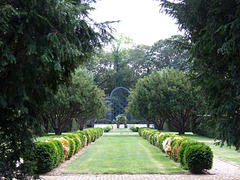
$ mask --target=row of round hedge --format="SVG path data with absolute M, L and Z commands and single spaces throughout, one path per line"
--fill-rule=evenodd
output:
M 101 136 L 103 135 L 103 129 L 101 128 L 92 128 L 94 129 L 89 129 L 72 133 L 70 133 L 58 136 L 54 136 L 49 138 L 45 141 L 38 141 L 33 145 L 35 146 L 33 154 L 31 158 L 31 160 L 35 162 L 36 166 L 35 173 L 40 174 L 42 174 L 50 171 L 54 168 L 56 167 L 62 162 L 69 159 L 83 147 L 88 145 L 91 142 L 93 142 Z
M 204 170 L 208 170 L 212 168 L 213 158 L 213 153 L 210 147 L 204 143 L 202 142 L 197 142 L 193 140 L 191 140 L 185 137 L 181 137 L 177 135 L 166 133 L 162 133 L 158 131 L 154 131 L 148 128 L 139 128 L 138 132 L 140 136 L 141 136 L 152 144 L 156 146 L 161 149 L 162 152 L 167 153 L 170 158 L 177 162 L 180 162 L 183 168 L 186 169 L 190 170 L 190 172 L 195 173 L 200 173 Z

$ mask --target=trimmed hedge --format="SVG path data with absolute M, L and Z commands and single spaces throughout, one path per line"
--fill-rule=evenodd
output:
M 139 128 L 138 132 L 140 136 L 141 136 L 152 144 L 156 146 L 161 149 L 161 151 L 168 154 L 169 158 L 170 158 L 177 162 L 180 162 L 182 167 L 189 170 L 193 173 L 201 173 L 204 169 L 208 170 L 212 168 L 213 158 L 213 153 L 210 147 L 205 144 L 206 143 L 201 142 L 197 142 L 193 140 L 191 140 L 185 137 L 181 137 L 177 135 L 164 133 L 160 133 L 159 131 L 154 131 L 148 128 Z
M 139 127 L 133 126 L 134 125 L 130 125 L 129 129 L 133 131 L 134 132 L 138 132 Z
M 104 128 L 104 132 L 110 132 L 113 128 L 113 127 L 109 125 L 105 127 Z
M 55 167 L 56 167 L 56 159 L 57 149 L 55 145 L 51 142 L 43 142 L 39 141 L 41 142 L 36 142 L 34 146 L 33 159 L 36 163 L 37 168 L 35 172 L 39 174 L 42 174 L 50 171 L 51 170 Z
M 97 139 L 103 135 L 103 131 L 100 127 L 95 129 L 88 129 L 83 131 L 79 131 L 72 133 L 65 134 L 57 137 L 51 137 L 45 141 L 39 141 L 35 142 L 33 155 L 31 158 L 32 161 L 35 161 L 36 165 L 36 168 L 35 173 L 37 174 L 41 174 L 46 173 L 50 171 L 54 168 L 58 166 L 62 161 L 70 159 L 73 155 L 79 151 L 83 146 L 89 144 L 87 143 L 93 142 Z

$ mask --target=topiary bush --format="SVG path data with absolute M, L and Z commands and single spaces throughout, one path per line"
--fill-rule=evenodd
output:
M 178 151 L 178 160 L 185 169 L 188 167 L 184 165 L 186 165 L 184 161 L 184 153 L 187 148 L 187 147 L 198 144 L 199 143 L 193 140 L 186 140 L 184 141 L 183 141 Z
M 188 169 L 193 173 L 202 173 L 202 171 L 206 169 L 207 170 L 212 168 L 213 160 L 213 153 L 210 148 L 210 147 L 206 145 L 201 143 L 196 143 L 198 144 L 192 145 L 187 147 L 184 153 L 184 161 Z
M 148 128 L 139 128 L 138 132 L 140 136 L 147 140 L 152 144 L 160 148 L 164 153 L 166 152 L 170 158 L 181 163 L 181 164 L 184 169 L 188 169 L 193 173 L 200 173 L 205 169 L 207 170 L 212 168 L 213 155 L 211 150 L 209 146 L 206 145 L 202 142 L 197 142 L 189 139 L 185 137 L 181 137 L 177 135 L 171 134 L 161 133 L 157 131 L 154 131 Z
M 62 138 L 53 138 L 58 141 L 62 144 L 63 150 L 63 156 L 62 160 L 63 162 L 66 158 L 67 156 L 68 158 L 69 150 L 69 144 L 68 140 L 64 139 L 66 138 L 60 137 Z
M 77 135 L 75 134 L 67 134 L 66 136 L 72 139 L 73 140 L 75 145 L 74 148 L 73 154 L 77 153 L 81 147 L 81 142 Z
M 75 144 L 74 140 L 67 136 L 63 136 L 63 138 L 65 138 L 69 143 L 69 148 L 68 157 L 67 155 L 66 160 L 70 159 L 73 155 L 75 150 Z
M 36 163 L 36 168 L 35 173 L 40 174 L 42 174 L 50 171 L 55 167 L 56 161 L 57 148 L 56 147 L 54 144 L 55 143 L 45 142 L 39 141 L 34 144 L 33 159 Z
M 54 143 L 54 145 L 55 145 L 57 149 L 56 157 L 55 168 L 57 166 L 62 162 L 64 154 L 63 146 L 61 142 L 55 139 L 50 139 L 47 141 Z
M 107 126 L 105 127 L 104 128 L 104 132 L 109 132 L 113 129 L 112 128 L 111 126 Z

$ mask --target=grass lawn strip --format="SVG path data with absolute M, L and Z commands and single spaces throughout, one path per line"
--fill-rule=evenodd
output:
M 176 173 L 183 173 L 183 170 L 179 166 L 179 165 L 169 160 L 164 153 L 159 152 L 159 150 L 137 135 L 126 136 L 116 135 L 113 136 L 109 135 L 110 136 L 105 136 L 100 139 L 91 146 L 81 155 L 75 160 L 70 163 L 63 171 L 64 174 L 81 174 L 85 173 L 100 174 L 132 174 L 155 173 L 167 174 Z
M 120 128 L 116 129 L 113 129 L 109 132 L 106 133 L 133 133 L 130 129 L 126 128 L 122 129 L 124 128 Z

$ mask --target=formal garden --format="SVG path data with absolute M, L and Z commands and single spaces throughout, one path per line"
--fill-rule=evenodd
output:
M 6 0 L 0 2 L 0 167 L 0 179 L 48 179 L 81 178 L 86 175 L 88 179 L 127 179 L 159 179 L 163 178 L 170 179 L 236 179 L 240 177 L 240 94 L 239 34 L 240 30 L 239 13 L 240 5 L 238 1 L 210 0 L 182 0 L 178 1 L 158 0 L 162 12 L 174 18 L 183 34 L 173 35 L 165 39 L 157 39 L 153 45 L 136 44 L 128 36 L 115 32 L 113 26 L 117 21 L 98 22 L 89 15 L 94 9 L 95 0 L 43 0 L 39 1 L 29 0 Z

